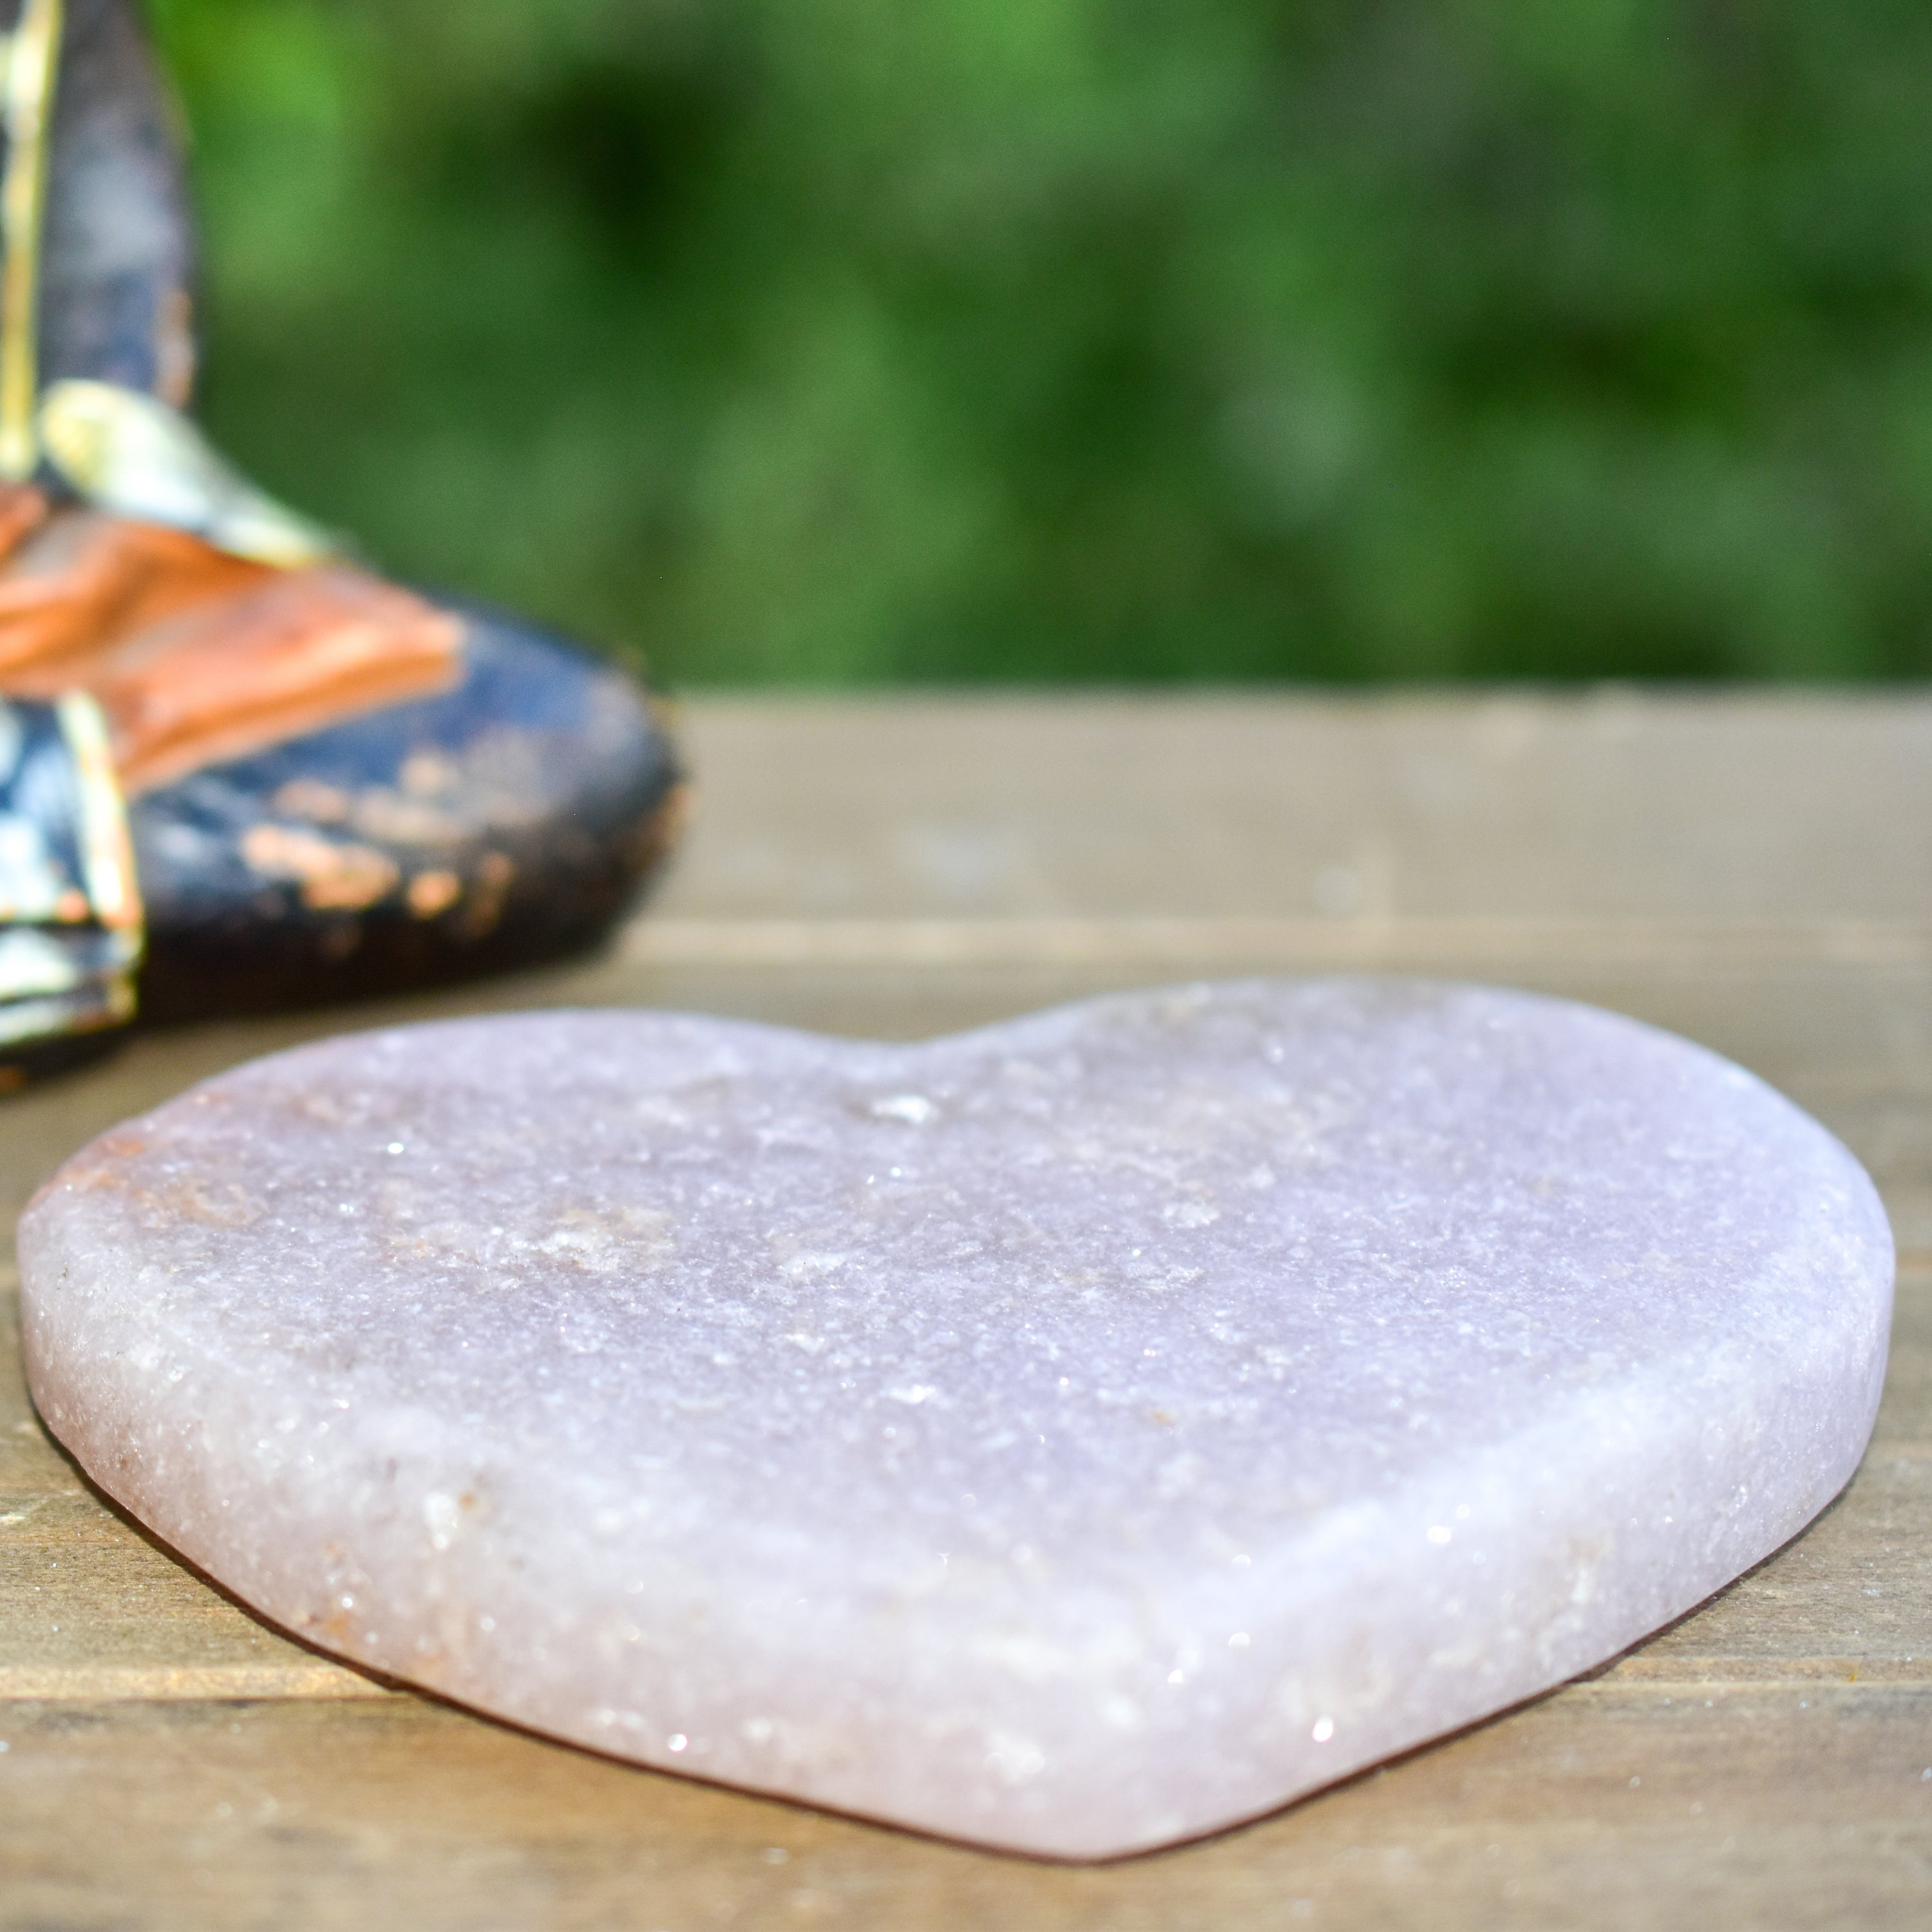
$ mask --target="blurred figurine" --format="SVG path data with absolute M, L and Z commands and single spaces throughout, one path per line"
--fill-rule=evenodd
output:
M 646 696 L 629 679 L 511 617 L 387 584 L 349 561 L 337 538 L 267 498 L 226 465 L 183 413 L 193 389 L 192 226 L 167 104 L 128 0 L 0 0 L 13 30 L 0 38 L 0 1077 L 66 1057 L 144 1007 L 170 1016 L 304 1002 L 449 978 L 580 947 L 604 932 L 673 835 L 680 790 L 674 756 Z

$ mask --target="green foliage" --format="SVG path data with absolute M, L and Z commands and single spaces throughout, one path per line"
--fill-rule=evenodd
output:
M 1932 668 L 1932 13 L 1920 0 L 158 0 L 154 10 L 194 128 L 208 249 L 208 416 L 218 436 L 271 488 L 362 534 L 374 554 L 413 578 L 471 588 L 642 650 L 674 681 L 1890 675 Z

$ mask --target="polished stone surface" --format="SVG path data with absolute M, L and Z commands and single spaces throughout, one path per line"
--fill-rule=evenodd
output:
M 1472 988 L 1334 980 L 1184 988 L 1098 1000 L 916 1048 L 868 1045 L 662 1014 L 540 1014 L 365 1034 L 252 1064 L 105 1136 L 62 1170 L 22 1224 L 23 1307 L 32 1376 L 45 1417 L 100 1483 L 216 1578 L 318 1644 L 535 1727 L 647 1762 L 993 1844 L 1076 1857 L 1139 1849 L 1251 1815 L 1588 1668 L 1695 1603 L 1799 1528 L 1847 1478 L 1868 1434 L 1884 1364 L 1893 1259 L 1883 1214 L 1862 1170 L 1822 1130 L 1748 1074 L 1680 1041 L 1587 1008 Z

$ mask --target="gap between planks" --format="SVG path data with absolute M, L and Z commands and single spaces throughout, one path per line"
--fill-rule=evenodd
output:
M 149 1702 L 315 1700 L 394 1697 L 401 1693 L 347 1667 L 317 1660 L 307 1664 L 259 1666 L 0 1666 L 0 1702 Z
M 1586 961 L 1594 964 L 1833 964 L 1907 968 L 1932 967 L 1932 922 L 1823 918 L 1801 921 L 1432 916 L 1349 918 L 1036 916 L 763 919 L 662 917 L 645 914 L 623 928 L 617 950 L 626 963 L 669 966 L 1167 966 L 1192 976 L 1226 968 L 1366 968 L 1395 960 L 1450 966 Z
M 318 1661 L 304 1666 L 0 1666 L 0 1706 L 22 1703 L 148 1703 L 386 1700 L 412 1694 L 407 1686 L 393 1687 L 348 1668 Z M 1932 1689 L 1932 1659 L 1783 1658 L 1762 1662 L 1713 1657 L 1690 1665 L 1660 1663 L 1639 1654 L 1539 1694 L 1642 1693 L 1711 1695 L 1830 1686 L 1840 1689 Z

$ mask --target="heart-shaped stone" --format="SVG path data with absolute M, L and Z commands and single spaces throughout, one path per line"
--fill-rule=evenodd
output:
M 26 1342 L 42 1412 L 102 1486 L 218 1580 L 316 1644 L 541 1730 L 653 1764 L 995 1844 L 1078 1858 L 1124 1852 L 1225 1826 L 1562 1681 L 1678 1614 L 1792 1534 L 1849 1478 L 1874 1419 L 1888 1339 L 1892 1247 L 1870 1182 L 1838 1142 L 1749 1074 L 1677 1039 L 1579 1006 L 1477 988 L 1340 981 L 1199 987 L 1106 998 L 919 1046 L 854 1043 L 708 1018 L 600 1012 L 460 1021 L 342 1039 L 246 1066 L 97 1141 L 41 1192 L 21 1228 Z

